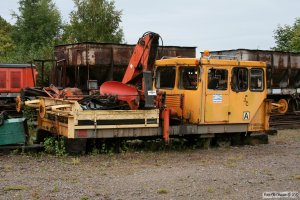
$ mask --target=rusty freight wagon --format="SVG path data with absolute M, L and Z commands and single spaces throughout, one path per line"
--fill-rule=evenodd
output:
M 81 43 L 61 45 L 56 46 L 54 54 L 57 62 L 56 66 L 54 67 L 50 76 L 50 83 L 62 87 L 76 87 L 81 89 L 84 91 L 88 91 L 94 89 L 98 89 L 99 86 L 106 81 L 110 80 L 121 81 L 133 52 L 135 45 L 102 43 L 87 42 Z M 157 59 L 160 59 L 162 56 L 167 57 L 196 57 L 196 47 L 163 46 L 158 48 Z
M 291 111 L 300 111 L 300 53 L 286 52 L 281 51 L 261 50 L 236 49 L 234 50 L 230 50 L 210 51 L 212 57 L 220 59 L 227 59 L 231 56 L 231 59 L 237 59 L 243 61 L 262 61 L 266 62 L 268 66 L 267 71 L 267 90 L 268 98 L 281 103 L 286 104 L 285 109 L 280 110 L 284 114 L 288 109 Z

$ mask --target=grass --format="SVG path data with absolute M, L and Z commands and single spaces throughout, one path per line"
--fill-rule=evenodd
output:
M 72 158 L 71 161 L 72 165 L 79 165 L 81 162 L 80 158 Z
M 294 179 L 299 180 L 300 180 L 300 175 L 294 175 Z
M 225 166 L 232 168 L 236 167 L 237 166 L 237 162 L 243 159 L 243 156 L 234 156 L 236 157 L 232 156 L 229 156 L 225 162 Z
M 27 188 L 27 187 L 19 185 L 12 185 L 10 186 L 5 186 L 3 189 L 3 191 L 15 191 L 26 190 Z
M 11 165 L 4 165 L 4 167 L 3 171 L 6 172 L 11 172 L 13 168 Z
M 264 169 L 263 169 L 262 173 L 266 175 L 272 176 L 273 174 L 271 170 L 272 169 L 266 169 L 268 168 Z
M 211 187 L 210 186 L 207 190 L 207 192 L 211 193 L 215 192 L 215 189 Z
M 167 194 L 168 192 L 168 190 L 164 188 L 160 188 L 162 189 L 159 189 L 157 193 L 160 194 Z
M 52 191 L 55 193 L 59 192 L 59 186 L 57 182 L 54 184 L 54 187 Z

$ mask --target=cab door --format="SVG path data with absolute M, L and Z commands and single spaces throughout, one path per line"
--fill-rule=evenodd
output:
M 230 101 L 234 101 L 234 103 L 230 105 L 230 112 L 229 123 L 250 123 L 252 119 L 265 99 L 264 80 L 264 70 L 261 68 L 237 66 L 232 68 L 231 77 L 231 86 Z
M 222 122 L 226 123 L 229 119 L 229 98 L 228 75 L 229 73 L 227 68 L 208 67 L 205 73 L 206 73 L 205 96 L 205 104 L 204 106 L 205 110 L 205 114 L 204 116 L 205 122 L 210 123 L 218 122 L 218 123 Z

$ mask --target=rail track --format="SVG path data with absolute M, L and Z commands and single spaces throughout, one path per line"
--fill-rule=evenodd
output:
M 281 114 L 277 113 L 271 115 L 270 120 L 270 128 L 273 130 L 278 130 L 294 128 L 300 128 L 300 112 L 289 112 L 285 114 Z

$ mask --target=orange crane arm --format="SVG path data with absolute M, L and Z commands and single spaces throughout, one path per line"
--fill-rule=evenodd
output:
M 141 75 L 143 71 L 151 71 L 153 70 L 156 56 L 157 50 L 159 43 L 159 37 L 160 37 L 157 33 L 151 32 L 146 32 L 138 41 L 135 47 L 127 68 L 125 74 L 123 78 L 122 83 L 126 84 L 134 82 L 137 77 Z

